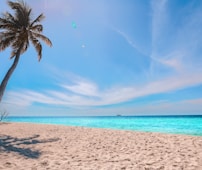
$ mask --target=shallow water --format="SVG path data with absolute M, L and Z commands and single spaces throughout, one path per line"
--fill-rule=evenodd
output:
M 5 121 L 12 122 L 27 122 L 34 123 L 51 124 L 64 125 L 77 126 L 92 127 L 101 128 L 116 129 L 133 130 L 137 131 L 156 132 L 168 133 L 177 134 L 184 134 L 202 136 L 202 115 L 198 116 L 132 116 L 98 117 L 10 117 Z

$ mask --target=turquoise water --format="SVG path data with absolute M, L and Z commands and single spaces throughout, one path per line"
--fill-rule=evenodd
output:
M 202 115 L 200 116 L 131 116 L 109 117 L 10 117 L 5 121 L 12 122 L 27 122 L 31 123 L 50 124 L 77 126 L 91 127 L 100 128 L 117 129 L 128 130 L 142 131 L 151 132 L 157 132 L 177 134 L 184 134 L 202 136 Z

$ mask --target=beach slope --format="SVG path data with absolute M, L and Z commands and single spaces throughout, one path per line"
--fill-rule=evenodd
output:
M 126 169 L 139 170 L 193 170 L 202 170 L 202 137 L 181 135 L 177 135 L 154 133 L 148 133 L 118 130 L 112 130 L 91 128 L 75 127 L 52 125 L 46 125 L 22 123 L 4 123 L 0 125 L 0 170 L 7 170 L 16 169 L 20 170 L 24 169 L 39 170 L 56 170 L 60 169 L 65 170 L 88 170 L 122 170 Z

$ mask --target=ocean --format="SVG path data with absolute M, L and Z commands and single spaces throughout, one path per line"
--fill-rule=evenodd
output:
M 60 125 L 75 126 L 90 127 L 97 128 L 118 129 L 125 130 L 129 130 L 149 132 L 158 132 L 174 134 L 182 134 L 191 135 L 202 136 L 202 114 L 197 116 L 113 116 L 83 117 L 9 117 L 5 120 L 8 122 L 26 122 L 30 123 L 51 124 Z

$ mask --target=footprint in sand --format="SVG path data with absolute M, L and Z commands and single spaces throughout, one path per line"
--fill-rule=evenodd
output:
M 40 163 L 42 166 L 48 166 L 49 165 L 47 160 L 43 161 Z

